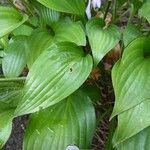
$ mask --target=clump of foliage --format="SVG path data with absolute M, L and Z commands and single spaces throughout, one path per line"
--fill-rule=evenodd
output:
M 112 79 L 115 96 L 115 105 L 110 119 L 118 117 L 117 126 L 113 138 L 109 139 L 108 145 L 106 149 L 131 150 L 147 150 L 150 146 L 150 105 L 150 39 L 148 27 L 150 22 L 150 0 L 132 0 L 127 2 L 124 0 L 109 0 L 102 4 L 100 0 L 87 1 L 83 0 L 35 0 L 11 1 L 5 6 L 0 6 L 0 63 L 1 67 L 0 90 L 0 148 L 2 148 L 7 141 L 11 133 L 12 127 L 12 121 L 15 117 L 30 114 L 29 120 L 24 138 L 23 145 L 23 150 L 62 150 L 74 148 L 78 149 L 90 149 L 96 125 L 96 117 L 93 104 L 97 93 L 94 86 L 87 89 L 88 81 L 91 77 L 91 73 L 94 68 L 101 68 L 102 60 L 107 53 L 113 49 L 116 45 L 120 45 L 119 51 L 121 54 L 120 58 L 115 64 L 112 70 Z M 120 28 L 120 18 L 127 14 L 129 17 L 127 24 L 124 28 Z

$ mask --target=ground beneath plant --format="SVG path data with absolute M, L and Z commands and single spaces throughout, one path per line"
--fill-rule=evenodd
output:
M 95 69 L 92 74 L 92 78 L 90 78 L 88 82 L 95 84 L 99 87 L 101 95 L 101 98 L 97 101 L 93 103 L 95 107 L 97 119 L 97 126 L 93 140 L 92 145 L 92 150 L 104 150 L 105 148 L 105 146 L 108 141 L 108 137 L 112 135 L 110 135 L 108 134 L 110 126 L 111 126 L 109 119 L 112 111 L 114 100 L 114 95 L 111 78 L 111 69 L 112 65 L 114 62 L 114 56 L 113 57 L 113 61 L 111 58 L 113 53 L 113 56 L 114 54 L 114 52 L 107 54 L 107 56 L 103 61 L 103 67 L 102 65 L 101 69 Z M 28 120 L 29 117 L 28 116 L 24 116 L 22 117 L 18 117 L 13 120 L 13 128 L 12 133 L 10 137 L 3 150 L 22 150 L 23 140 L 23 138 L 25 130 Z M 107 64 L 106 62 L 107 60 Z
M 118 44 L 115 49 L 106 56 L 103 60 L 101 64 L 100 69 L 97 69 L 93 74 L 93 84 L 97 85 L 98 86 L 100 90 L 101 96 L 100 100 L 95 103 L 94 104 L 96 112 L 97 120 L 97 126 L 93 140 L 92 145 L 92 150 L 107 150 L 109 149 L 105 147 L 111 138 L 115 129 L 115 127 L 114 123 L 109 121 L 110 116 L 113 108 L 114 102 L 114 95 L 111 78 L 111 71 L 112 67 L 119 57 L 120 48 Z M 22 116 L 24 117 L 19 117 L 14 119 L 13 124 L 13 128 L 12 133 L 8 141 L 4 147 L 3 150 L 22 150 L 23 138 L 25 130 L 28 120 L 28 116 Z M 127 16 L 120 18 L 122 20 L 118 20 L 118 25 L 122 28 L 127 25 L 128 17 L 128 13 Z M 121 15 L 125 10 L 126 12 L 126 7 L 125 9 L 117 13 L 121 16 Z M 145 28 L 150 28 L 148 24 L 144 24 Z M 0 0 L 1 2 L 6 3 L 6 0 Z M 135 23 L 137 22 L 137 18 L 135 18 Z M 109 132 L 110 130 L 111 128 L 111 132 Z

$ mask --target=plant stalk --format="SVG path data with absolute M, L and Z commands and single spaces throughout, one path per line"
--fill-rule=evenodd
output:
M 110 0 L 108 0 L 108 4 L 104 15 L 104 20 L 105 20 L 109 11 L 109 9 L 111 5 L 112 1 Z

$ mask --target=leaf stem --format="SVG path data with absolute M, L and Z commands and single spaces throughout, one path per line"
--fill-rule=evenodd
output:
M 130 15 L 127 25 L 131 24 L 132 21 L 135 13 L 134 9 L 134 5 L 132 4 L 131 3 L 130 14 Z
M 107 16 L 109 9 L 111 5 L 111 2 L 113 1 L 109 0 L 108 0 L 108 4 L 105 12 L 104 19 L 105 20 Z
M 32 10 L 34 8 L 30 8 L 30 7 L 27 2 L 23 0 L 22 2 L 23 4 L 26 8 L 29 14 L 31 14 L 32 16 L 36 16 L 35 15 Z
M 113 10 L 112 14 L 113 22 L 115 21 L 116 17 L 116 11 L 117 1 L 115 0 L 113 2 Z
M 113 149 L 112 140 L 114 133 L 114 132 L 116 128 L 117 123 L 116 119 L 113 119 L 110 124 L 109 127 L 109 133 L 107 141 L 106 140 L 105 150 L 112 150 Z
M 18 7 L 17 9 L 13 2 L 13 0 L 8 0 L 10 4 L 11 4 L 14 9 L 18 11 Z
M 25 81 L 26 79 L 26 77 L 19 77 L 17 78 L 0 78 L 0 82 L 7 81 Z

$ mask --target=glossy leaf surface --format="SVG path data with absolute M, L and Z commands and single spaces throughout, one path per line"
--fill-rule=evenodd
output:
M 36 0 L 45 6 L 57 11 L 59 11 L 69 13 L 80 15 L 84 15 L 85 9 L 85 1 L 83 0 L 71 0 L 73 1 L 67 0 Z
M 20 26 L 12 32 L 14 33 L 13 34 L 16 36 L 21 35 L 30 36 L 33 30 L 33 28 L 27 25 L 24 24 Z
M 0 78 L 0 149 L 2 148 L 7 141 L 11 133 L 12 127 L 12 122 L 13 116 L 16 106 L 21 99 L 22 95 L 23 88 L 25 79 L 23 78 L 8 79 L 4 78 Z
M 27 63 L 27 57 L 29 49 L 28 47 L 27 40 L 28 40 L 26 36 L 20 36 L 13 40 L 5 50 L 5 56 L 3 58 L 2 62 L 2 66 L 5 77 L 11 78 L 18 77 L 20 75 Z
M 43 110 L 35 114 L 31 115 L 28 128 L 25 134 L 24 146 L 24 150 L 30 150 L 28 149 L 37 150 L 49 150 L 47 149 L 54 150 L 64 150 L 70 145 L 75 145 L 81 149 L 89 149 L 91 144 L 94 131 L 95 127 L 95 115 L 94 108 L 88 96 L 82 92 L 81 91 L 77 91 L 63 101 L 50 108 Z
M 7 141 L 11 133 L 12 127 L 12 122 L 13 116 L 12 118 L 14 111 L 14 109 L 10 109 L 10 110 L 1 111 L 0 109 L 0 149 L 2 148 Z
M 40 18 L 39 18 L 42 24 L 45 24 L 43 23 L 50 25 L 54 22 L 57 22 L 58 21 L 60 17 L 60 13 L 56 11 L 44 6 L 37 2 L 38 3 L 34 3 L 34 6 L 36 6 L 38 14 Z
M 150 55 L 149 51 L 150 43 L 150 37 L 145 37 L 134 40 L 126 49 L 125 49 L 121 60 L 117 63 L 113 69 L 112 76 L 114 89 L 115 91 L 115 98 L 116 96 L 115 104 L 112 116 L 114 116 L 123 112 L 124 111 L 129 109 L 133 107 L 150 98 L 150 94 L 149 90 L 150 84 L 150 67 L 149 69 L 150 63 Z
M 127 140 L 119 145 L 117 148 L 117 150 L 149 150 L 150 146 L 150 139 L 149 141 L 150 135 L 150 127 L 149 127 L 145 129 L 139 133 L 132 137 Z
M 124 112 L 118 116 L 118 126 L 116 131 L 114 135 L 114 145 L 116 145 L 122 142 L 135 135 L 147 127 L 150 126 L 150 99 L 148 99 L 139 104 L 135 107 L 132 108 L 127 111 Z
M 120 39 L 120 34 L 119 29 L 118 27 L 114 25 L 110 25 L 108 28 L 104 28 L 105 25 L 103 20 L 96 18 L 94 18 L 89 21 L 86 26 L 87 33 L 89 40 L 92 51 L 92 52 L 94 59 L 95 65 L 97 65 L 101 60 L 111 49 L 115 47 L 119 41 Z
M 85 45 L 86 43 L 86 39 L 84 30 L 82 28 L 80 23 L 78 22 L 69 22 L 67 21 L 63 20 L 53 24 L 52 26 L 52 30 L 40 29 L 35 30 L 29 38 L 29 45 L 30 55 L 28 59 L 28 63 L 27 63 L 29 68 L 31 68 L 32 65 L 42 52 L 51 45 L 52 42 L 72 42 L 78 45 Z
M 39 29 L 35 30 L 29 38 L 28 42 L 29 46 L 29 50 L 30 52 L 27 62 L 28 67 L 31 68 L 32 65 L 42 52 L 47 48 L 49 47 L 47 46 L 50 46 L 52 39 L 52 37 L 50 33 L 45 29 Z
M 0 6 L 0 37 L 1 37 L 7 34 L 15 29 L 25 22 L 28 18 L 27 15 L 23 15 L 15 10 L 15 9 L 8 7 L 4 7 Z
M 16 115 L 21 115 L 30 113 L 38 111 L 43 108 L 43 109 L 50 106 L 54 105 L 68 96 L 80 87 L 87 78 L 90 73 L 92 69 L 92 59 L 90 55 L 85 56 L 81 48 L 71 43 L 57 43 L 59 44 L 54 44 L 48 48 L 48 49 L 43 52 L 33 65 L 28 75 L 27 80 L 25 87 L 25 94 L 22 101 L 19 105 L 16 111 Z
M 129 44 L 134 40 L 139 37 L 143 35 L 139 28 L 131 24 L 129 24 L 125 29 L 123 33 L 123 40 L 125 48 L 128 44 Z
M 0 78 L 0 100 L 1 104 L 0 109 L 2 109 L 6 107 L 11 107 L 12 109 L 15 105 L 16 107 L 16 105 L 22 96 L 22 91 L 24 86 L 25 78 L 18 78 L 12 79 Z
M 60 21 L 56 23 L 54 23 L 52 27 L 55 34 L 54 39 L 57 42 L 72 42 L 78 45 L 86 46 L 84 45 L 86 45 L 86 38 L 85 33 L 82 27 L 81 26 L 81 22 L 73 22 L 65 20 L 61 20 L 63 21 Z
M 139 15 L 142 17 L 146 18 L 150 24 L 150 1 L 149 0 L 145 2 L 139 11 Z

